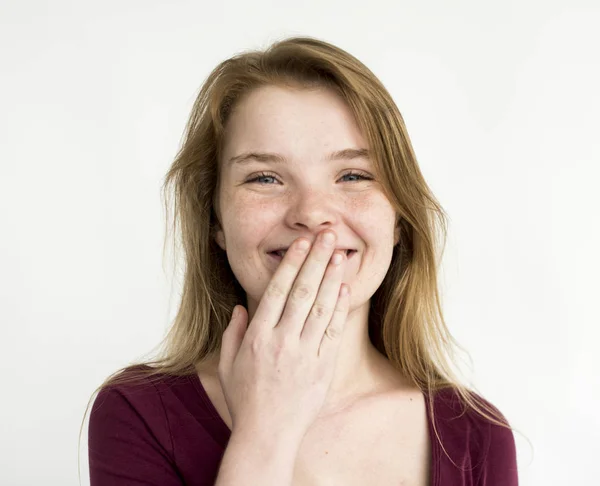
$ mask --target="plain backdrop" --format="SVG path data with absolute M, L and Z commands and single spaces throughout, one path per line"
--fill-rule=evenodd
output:
M 0 1 L 0 359 L 2 378 L 0 409 L 0 485 L 78 485 L 78 453 L 81 461 L 81 484 L 88 485 L 87 418 L 79 451 L 78 432 L 91 393 L 110 373 L 154 349 L 169 327 L 178 303 L 180 281 L 163 261 L 164 215 L 159 186 L 178 149 L 190 109 L 203 80 L 220 61 L 246 49 L 261 48 L 290 35 L 309 35 L 334 43 L 359 58 L 383 81 L 401 110 L 425 178 L 451 218 L 441 277 L 445 315 L 450 330 L 471 355 L 461 365 L 467 378 L 502 411 L 514 427 L 522 486 L 595 485 L 600 438 L 600 385 L 598 285 L 600 236 L 598 225 L 600 168 L 599 99 L 600 7 L 596 1 L 310 1 L 196 2 L 188 1 L 7 1 Z

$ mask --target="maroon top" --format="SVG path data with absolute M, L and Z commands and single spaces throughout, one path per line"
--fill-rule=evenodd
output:
M 162 375 L 160 381 L 139 386 L 119 385 L 102 390 L 95 399 L 90 416 L 88 435 L 88 448 L 91 486 L 214 486 L 221 460 L 228 442 L 231 432 L 216 410 L 205 391 L 197 374 L 183 377 Z M 492 424 L 470 410 L 463 415 L 456 393 L 449 388 L 434 394 L 434 407 L 437 429 L 447 452 L 461 469 L 453 465 L 441 448 L 427 412 L 432 449 L 431 486 L 518 486 L 515 442 L 512 431 Z M 428 396 L 424 395 L 428 407 Z

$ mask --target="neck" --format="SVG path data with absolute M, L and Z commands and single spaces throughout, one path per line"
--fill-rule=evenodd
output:
M 370 340 L 368 326 L 369 302 L 354 310 L 348 315 L 338 353 L 334 374 L 327 397 L 321 412 L 320 416 L 325 416 L 341 411 L 362 398 L 399 389 L 410 388 L 408 382 L 396 368 L 389 362 L 388 358 L 380 353 Z

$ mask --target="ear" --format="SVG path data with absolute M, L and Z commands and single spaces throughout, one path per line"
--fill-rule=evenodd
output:
M 220 247 L 225 251 L 226 251 L 226 245 L 223 230 L 219 227 L 220 228 L 216 230 L 215 235 L 215 240 Z

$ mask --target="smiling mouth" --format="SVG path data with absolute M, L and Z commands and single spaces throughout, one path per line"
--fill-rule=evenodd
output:
M 277 260 L 281 260 L 285 254 L 287 250 L 280 250 L 276 251 L 268 252 L 268 255 L 272 257 Z M 357 250 L 348 249 L 346 252 L 347 259 L 350 259 L 356 252 L 357 254 Z

